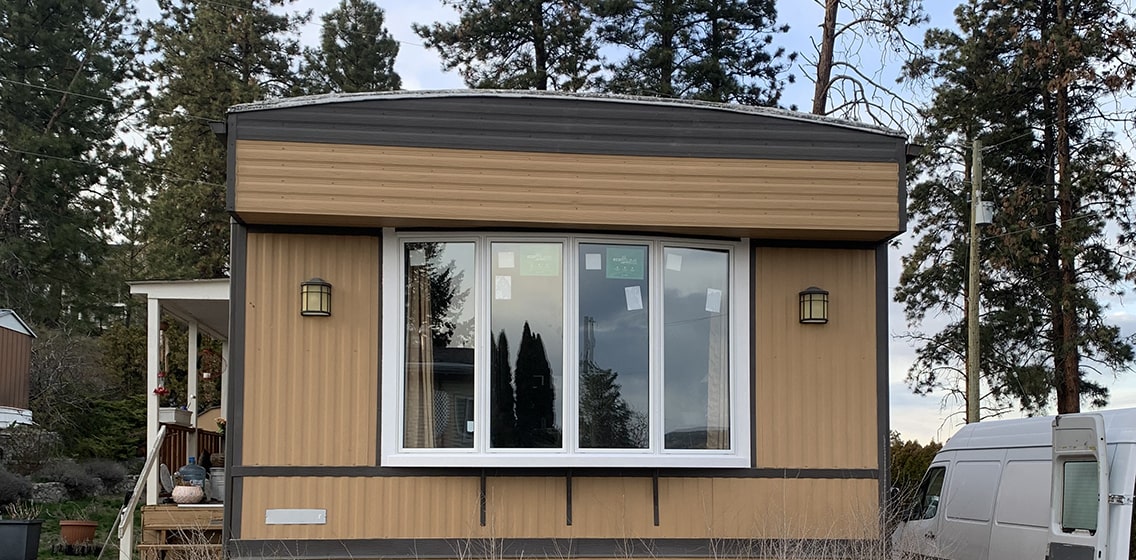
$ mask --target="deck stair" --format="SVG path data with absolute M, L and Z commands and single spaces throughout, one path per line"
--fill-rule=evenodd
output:
M 163 505 L 142 506 L 142 542 L 136 546 L 143 560 L 220 560 L 222 556 L 222 536 L 223 504 L 185 505 Z

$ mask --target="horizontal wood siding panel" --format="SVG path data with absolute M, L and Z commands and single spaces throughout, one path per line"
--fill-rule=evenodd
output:
M 284 223 L 326 223 L 329 218 L 349 219 L 353 224 L 386 225 L 429 220 L 489 222 L 505 226 L 570 225 L 576 227 L 654 227 L 743 231 L 757 238 L 767 231 L 836 231 L 855 238 L 857 232 L 871 232 L 867 237 L 882 238 L 899 231 L 898 168 L 894 162 L 846 162 L 617 156 L 316 144 L 242 140 L 237 143 L 236 211 L 245 219 L 264 219 Z
M 379 357 L 379 242 L 378 237 L 250 233 L 248 239 L 244 389 L 244 426 L 239 426 L 243 465 L 308 466 L 368 466 L 376 463 Z M 333 285 L 331 317 L 302 317 L 299 312 L 300 282 L 319 276 Z
M 24 409 L 28 408 L 30 384 L 30 361 L 33 339 L 27 335 L 4 328 L 0 328 L 0 406 L 8 406 Z
M 818 468 L 878 468 L 878 449 L 875 305 L 875 250 L 758 248 L 755 255 L 755 342 L 757 467 Z M 821 325 L 799 324 L 799 292 L 812 285 L 830 291 L 829 323 Z
M 565 479 L 561 477 L 491 477 L 487 479 L 486 525 L 481 527 L 478 500 L 478 477 L 443 477 L 273 478 L 249 477 L 243 483 L 241 538 L 254 540 L 275 539 L 486 538 L 605 538 L 633 540 L 659 538 L 867 538 L 877 534 L 877 481 L 869 479 L 822 479 L 662 478 L 659 482 L 660 526 L 654 526 L 651 478 L 573 478 L 573 524 L 567 525 Z M 326 509 L 327 525 L 266 526 L 265 509 Z

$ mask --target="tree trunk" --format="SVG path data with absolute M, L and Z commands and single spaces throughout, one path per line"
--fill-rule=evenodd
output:
M 833 57 L 839 0 L 826 0 L 821 46 L 816 71 L 816 78 L 812 109 L 812 113 L 818 115 L 826 114 L 827 97 L 830 84 L 833 61 Z
M 1055 91 L 1057 148 L 1059 225 L 1057 229 L 1058 254 L 1060 258 L 1058 284 L 1061 323 L 1062 327 L 1057 356 L 1058 376 L 1064 391 L 1059 391 L 1058 402 L 1058 414 L 1080 412 L 1080 383 L 1077 310 L 1074 295 L 1076 282 L 1075 267 L 1076 246 L 1069 231 L 1075 212 L 1070 165 L 1071 159 L 1069 132 L 1069 108 L 1067 78 L 1068 71 L 1060 60 L 1064 53 L 1058 55 L 1058 86 Z M 1066 18 L 1064 0 L 1056 0 L 1056 26 L 1065 33 Z
M 544 24 L 543 13 L 544 2 L 539 0 L 530 3 L 530 19 L 533 26 L 534 68 L 536 75 L 536 90 L 548 90 L 548 68 L 547 35 Z
M 660 43 L 664 50 L 661 54 L 659 84 L 659 95 L 665 98 L 676 97 L 674 82 L 676 52 L 678 48 L 676 44 L 679 9 L 676 1 L 666 1 L 663 6 L 662 12 L 659 17 Z

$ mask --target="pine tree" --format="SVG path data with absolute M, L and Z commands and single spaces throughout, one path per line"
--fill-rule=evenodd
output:
M 633 412 L 621 393 L 623 387 L 617 382 L 618 374 L 611 370 L 600 369 L 592 364 L 581 362 L 579 418 L 580 443 L 581 447 L 604 448 L 633 448 L 642 446 L 647 442 L 637 441 L 633 435 Z
M 113 227 L 116 193 L 122 184 L 119 170 L 127 160 L 127 150 L 117 137 L 119 126 L 133 99 L 124 85 L 132 75 L 135 53 L 125 36 L 134 12 L 121 1 L 111 5 L 101 0 L 62 0 L 55 2 L 20 2 L 0 0 L 0 307 L 13 308 L 29 322 L 51 328 L 75 325 L 82 330 L 107 317 L 117 293 L 104 276 L 109 237 Z
M 512 369 L 510 365 L 510 357 L 508 339 L 503 329 L 495 340 L 491 338 L 490 362 L 491 390 L 491 443 L 494 448 L 517 447 L 515 402 Z
M 912 62 L 908 74 L 937 80 L 935 101 L 928 112 L 928 152 L 916 163 L 924 179 L 914 184 L 909 200 L 917 241 L 906 259 L 896 298 L 905 304 L 909 322 L 917 325 L 929 313 L 943 313 L 953 321 L 939 333 L 913 335 L 920 342 L 909 380 L 918 393 L 938 389 L 957 390 L 965 346 L 961 314 L 966 257 L 967 187 L 960 183 L 970 174 L 967 145 L 977 136 L 990 148 L 984 154 L 983 191 L 997 206 L 994 224 L 985 230 L 981 249 L 983 257 L 981 370 L 987 389 L 985 404 L 996 413 L 1014 405 L 1031 412 L 1046 409 L 1055 394 L 1059 413 L 1076 412 L 1084 399 L 1100 406 L 1107 402 L 1108 388 L 1087 376 L 1095 371 L 1122 372 L 1134 363 L 1133 343 L 1108 322 L 1099 297 L 1116 291 L 1132 267 L 1116 253 L 1124 239 L 1110 239 L 1109 229 L 1132 232 L 1134 195 L 1130 180 L 1132 165 L 1101 121 L 1102 95 L 1132 89 L 1130 72 L 1116 63 L 1118 53 L 1131 51 L 1132 30 L 1121 20 L 1109 17 L 1115 11 L 1106 0 L 1079 3 L 1077 11 L 1063 14 L 1060 0 L 1010 6 L 991 0 L 973 0 L 958 13 L 959 32 L 934 30 L 927 34 L 928 57 Z
M 306 21 L 307 15 L 280 15 L 270 8 L 286 3 L 281 0 L 228 0 L 224 3 L 200 0 L 158 0 L 163 19 L 152 23 L 156 58 L 150 66 L 157 92 L 149 105 L 152 123 L 156 128 L 152 141 L 159 152 L 154 163 L 165 174 L 153 197 L 146 229 L 151 274 L 161 278 L 222 277 L 228 272 L 230 224 L 225 208 L 225 148 L 209 129 L 210 121 L 224 121 L 227 107 L 292 92 L 296 79 L 289 60 L 299 55 L 298 27 Z
M 414 24 L 413 30 L 425 40 L 426 47 L 438 50 L 445 70 L 458 69 L 469 88 L 523 89 L 577 91 L 588 88 L 595 80 L 600 70 L 598 46 L 590 0 L 443 0 L 443 4 L 453 7 L 459 13 L 459 22 L 453 23 Z
M 555 396 L 551 369 L 541 335 L 533 332 L 526 321 L 518 348 L 514 379 L 515 391 L 516 433 L 518 446 L 526 448 L 539 447 L 560 447 L 561 443 L 560 433 L 556 425 Z
M 318 50 L 307 49 L 304 56 L 308 72 L 305 93 L 352 92 L 398 90 L 401 86 L 401 79 L 394 69 L 395 60 L 399 51 L 399 44 L 384 26 L 384 11 L 370 0 L 342 0 L 337 7 L 322 17 L 321 41 Z
M 598 11 L 603 17 L 602 38 L 631 52 L 627 57 L 611 66 L 612 76 L 603 86 L 609 92 L 686 98 L 757 105 L 778 105 L 786 81 L 793 81 L 792 75 L 785 75 L 796 54 L 786 54 L 783 48 L 770 49 L 775 34 L 788 31 L 788 26 L 775 24 L 777 13 L 773 0 L 605 0 L 600 2 Z

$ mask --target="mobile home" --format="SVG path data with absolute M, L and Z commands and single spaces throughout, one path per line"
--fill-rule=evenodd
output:
M 844 543 L 879 538 L 878 512 L 887 474 L 887 241 L 904 230 L 906 143 L 901 132 L 778 110 L 686 101 L 532 92 L 458 91 L 318 96 L 235 106 L 222 129 L 229 155 L 228 207 L 234 220 L 230 307 L 224 541 L 234 558 L 510 557 L 555 556 L 690 558 L 737 554 L 776 542 Z

